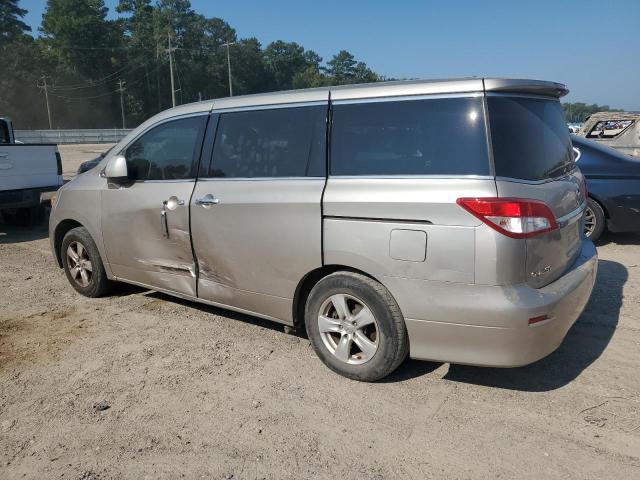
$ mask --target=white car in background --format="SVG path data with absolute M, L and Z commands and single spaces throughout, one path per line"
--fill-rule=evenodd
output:
M 63 183 L 61 158 L 56 144 L 23 144 L 15 140 L 12 122 L 7 118 L 0 118 L 0 211 L 6 223 L 17 225 L 28 225 L 41 221 L 44 213 L 44 206 Z

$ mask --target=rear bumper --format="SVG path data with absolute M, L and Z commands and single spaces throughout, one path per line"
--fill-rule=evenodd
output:
M 0 191 L 0 209 L 4 209 L 23 208 L 36 206 L 42 203 L 48 202 L 56 191 L 60 188 L 60 184 L 55 186 L 51 186 L 16 190 Z
M 588 301 L 595 281 L 597 270 L 597 252 L 592 242 L 584 241 L 580 255 L 569 270 L 561 277 L 543 288 L 535 289 L 526 285 L 518 285 L 506 287 L 474 285 L 447 284 L 447 300 L 440 299 L 425 303 L 425 316 L 433 315 L 438 321 L 406 318 L 406 322 L 410 344 L 410 357 L 418 359 L 487 366 L 514 367 L 529 364 L 550 354 L 561 344 L 567 332 L 580 315 Z M 529 319 L 547 314 L 548 320 L 529 325 Z

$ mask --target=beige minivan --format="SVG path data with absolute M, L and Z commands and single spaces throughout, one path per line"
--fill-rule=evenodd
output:
M 50 219 L 50 241 L 56 259 L 77 292 L 92 297 L 106 294 L 114 281 L 127 282 L 180 297 L 254 315 L 304 329 L 319 357 L 329 368 L 349 378 L 370 381 L 389 375 L 406 357 L 478 365 L 510 367 L 532 363 L 555 350 L 588 301 L 596 276 L 597 257 L 594 245 L 582 235 L 586 182 L 576 165 L 559 98 L 568 92 L 562 84 L 530 80 L 476 78 L 444 81 L 411 81 L 325 88 L 227 98 L 181 106 L 161 113 L 142 124 L 112 149 L 98 165 L 60 188 Z

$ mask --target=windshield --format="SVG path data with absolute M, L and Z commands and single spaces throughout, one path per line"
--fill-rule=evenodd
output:
M 563 111 L 559 101 L 527 97 L 489 96 L 487 100 L 496 176 L 534 181 L 557 177 L 567 173 L 574 168 L 571 140 L 566 125 Z

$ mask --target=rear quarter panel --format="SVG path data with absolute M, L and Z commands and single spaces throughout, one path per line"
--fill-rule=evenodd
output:
M 480 221 L 455 203 L 459 196 L 496 196 L 495 182 L 491 179 L 377 178 L 329 178 L 324 195 L 323 246 L 325 264 L 346 266 L 362 270 L 384 284 L 399 302 L 401 310 L 419 315 L 425 300 L 418 298 L 414 303 L 402 293 L 403 280 L 419 282 L 426 298 L 430 295 L 429 283 L 440 285 L 451 283 L 473 284 L 476 280 L 476 267 L 477 231 L 483 229 Z

